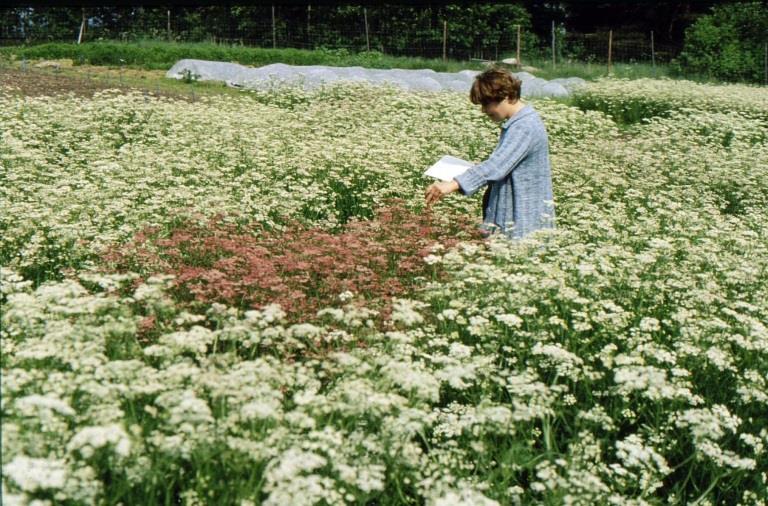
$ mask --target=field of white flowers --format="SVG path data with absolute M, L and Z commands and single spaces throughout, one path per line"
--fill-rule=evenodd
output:
M 548 100 L 534 102 L 550 133 L 558 230 L 513 243 L 502 239 L 435 248 L 423 261 L 450 274 L 445 278 L 424 278 L 381 322 L 356 293 L 341 293 L 312 322 L 291 320 L 278 305 L 242 309 L 215 302 L 192 311 L 171 297 L 172 278 L 106 270 L 100 256 L 106 248 L 125 243 L 147 226 L 170 227 L 184 214 L 201 221 L 216 214 L 237 225 L 252 220 L 276 232 L 296 220 L 334 233 L 351 219 L 371 217 L 392 196 L 418 212 L 423 205 L 424 169 L 444 153 L 479 161 L 493 149 L 499 132 L 462 94 L 414 94 L 390 89 L 341 86 L 308 93 L 292 90 L 203 98 L 193 102 L 106 90 L 92 97 L 24 97 L 12 88 L 0 89 L 0 262 L 2 266 L 2 504 L 369 505 L 651 504 L 768 505 L 768 129 L 767 88 L 667 85 L 646 81 L 594 83 L 583 102 L 607 112 L 587 111 Z M 450 196 L 437 205 L 439 219 L 479 214 L 479 199 Z M 645 96 L 658 116 L 627 125 L 613 121 Z M 150 318 L 165 322 L 161 332 L 146 338 L 141 326 Z M 711 99 L 735 92 L 739 100 Z

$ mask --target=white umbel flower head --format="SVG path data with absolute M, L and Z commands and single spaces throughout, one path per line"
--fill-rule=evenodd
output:
M 22 455 L 17 456 L 7 464 L 3 466 L 3 474 L 8 477 L 25 492 L 34 492 L 40 490 L 54 490 L 63 488 L 67 477 L 67 471 L 66 466 L 63 460 L 56 460 L 32 458 Z
M 68 450 L 73 452 L 78 451 L 83 457 L 88 458 L 92 456 L 98 449 L 112 445 L 116 454 L 120 457 L 126 457 L 130 454 L 131 442 L 127 434 L 120 425 L 113 424 L 106 426 L 96 426 L 86 427 L 80 430 L 70 441 L 67 446 Z

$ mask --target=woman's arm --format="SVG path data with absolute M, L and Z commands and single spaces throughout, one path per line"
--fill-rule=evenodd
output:
M 494 151 L 488 159 L 480 164 L 470 168 L 462 174 L 456 177 L 455 181 L 459 184 L 461 192 L 468 196 L 473 194 L 489 182 L 501 180 L 514 170 L 523 158 L 528 154 L 531 144 L 531 136 L 527 129 L 510 127 L 510 131 L 506 132 L 501 143 Z

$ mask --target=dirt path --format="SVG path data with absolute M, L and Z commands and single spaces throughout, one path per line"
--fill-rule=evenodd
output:
M 18 64 L 14 65 L 0 63 L 0 86 L 22 96 L 48 96 L 72 94 L 83 97 L 91 97 L 100 90 L 110 89 L 142 91 L 154 96 L 161 96 L 184 100 L 195 101 L 195 90 L 181 88 L 178 83 L 166 82 L 163 71 L 144 71 L 129 69 L 115 69 L 107 67 L 85 66 L 56 69 L 50 68 L 37 68 L 30 66 L 25 69 L 18 68 Z M 197 90 L 198 95 L 205 90 Z
M 74 93 L 78 96 L 91 97 L 97 91 L 113 87 L 95 80 L 46 71 L 36 70 L 28 70 L 24 71 L 15 69 L 4 68 L 0 70 L 0 87 L 9 88 L 25 96 L 42 96 Z

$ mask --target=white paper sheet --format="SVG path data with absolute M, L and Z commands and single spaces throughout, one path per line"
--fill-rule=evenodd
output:
M 469 168 L 475 165 L 474 163 L 448 155 L 446 155 L 439 160 L 425 171 L 424 175 L 444 181 L 450 181 L 467 170 Z

